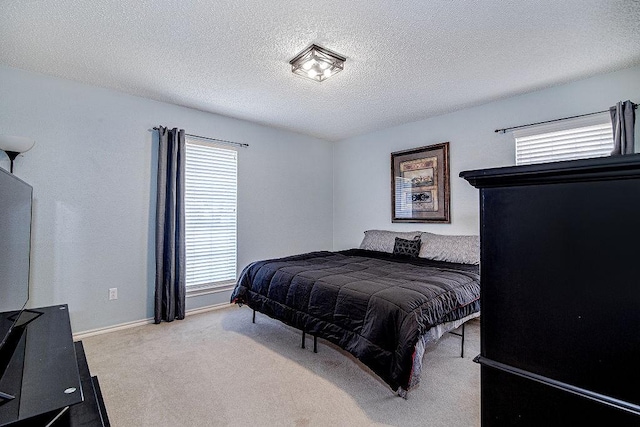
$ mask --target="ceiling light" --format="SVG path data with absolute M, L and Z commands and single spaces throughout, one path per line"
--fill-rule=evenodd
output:
M 335 74 L 343 70 L 346 59 L 345 57 L 322 47 L 312 44 L 294 57 L 290 62 L 293 73 L 320 82 Z

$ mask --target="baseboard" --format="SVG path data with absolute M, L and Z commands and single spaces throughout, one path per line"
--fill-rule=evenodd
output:
M 186 316 L 199 314 L 211 311 L 223 309 L 228 308 L 236 307 L 236 305 L 235 304 L 231 304 L 227 302 L 223 302 L 225 303 L 216 304 L 198 308 L 191 309 L 186 311 Z
M 78 341 L 93 336 L 141 326 L 154 323 L 154 317 L 145 319 L 123 323 L 111 326 L 84 331 L 73 335 L 73 340 Z M 216 310 L 232 307 L 232 305 L 228 303 L 222 303 L 203 307 L 191 309 L 186 311 L 185 316 L 194 315 Z
M 128 322 L 106 327 L 94 329 L 73 334 L 73 340 L 76 341 L 93 336 L 116 331 L 127 329 L 144 325 L 149 324 L 154 322 L 153 318 L 146 319 Z

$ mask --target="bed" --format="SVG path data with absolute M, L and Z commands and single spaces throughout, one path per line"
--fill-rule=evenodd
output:
M 233 303 L 242 304 L 312 335 L 332 342 L 350 353 L 366 365 L 400 395 L 405 396 L 407 391 L 419 383 L 423 354 L 426 347 L 448 331 L 479 315 L 480 309 L 478 264 L 448 261 L 396 253 L 396 245 L 389 251 L 390 238 L 404 240 L 404 233 L 395 233 L 385 236 L 384 244 L 377 245 L 367 240 L 368 231 L 359 249 L 334 252 L 322 251 L 250 263 L 242 272 L 231 297 Z M 424 242 L 423 233 L 415 232 L 412 240 Z

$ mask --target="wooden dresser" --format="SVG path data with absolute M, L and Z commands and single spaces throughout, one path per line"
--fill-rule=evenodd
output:
M 461 172 L 460 176 L 480 190 L 481 280 L 481 353 L 475 360 L 481 364 L 481 405 L 483 426 L 525 425 L 531 426 L 605 425 L 640 426 L 640 154 L 633 155 Z

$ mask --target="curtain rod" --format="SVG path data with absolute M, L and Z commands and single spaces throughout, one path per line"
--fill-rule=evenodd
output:
M 551 120 L 522 125 L 500 129 L 497 129 L 493 132 L 498 133 L 506 133 L 506 131 L 516 129 L 533 126 L 541 124 L 551 123 L 553 122 L 566 120 L 570 119 L 583 117 L 587 116 L 609 112 L 609 110 L 602 110 L 604 111 L 599 111 L 585 114 L 572 116 Z M 632 102 L 634 110 L 638 108 L 638 104 L 633 104 Z
M 242 147 L 249 147 L 249 144 L 225 140 L 214 138 L 207 137 L 191 134 L 185 133 L 185 136 L 189 136 L 190 137 L 195 138 L 212 141 L 229 144 L 236 145 Z M 153 130 L 159 130 L 159 128 L 157 127 L 153 127 Z

